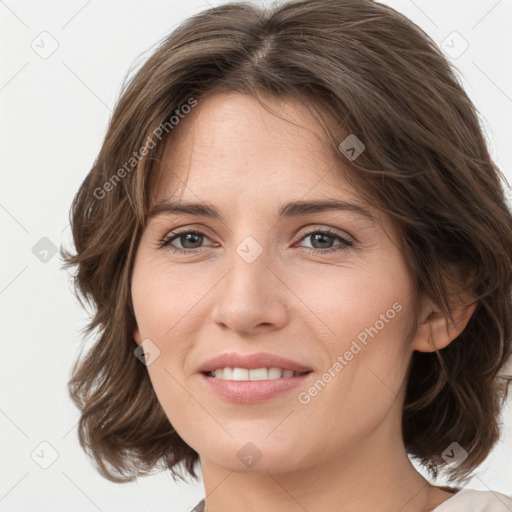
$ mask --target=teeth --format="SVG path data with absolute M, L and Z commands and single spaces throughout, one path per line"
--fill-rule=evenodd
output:
M 250 369 L 248 373 L 249 373 L 249 380 L 263 380 L 268 379 L 268 370 L 264 368 L 259 368 L 261 369 Z
M 249 380 L 249 370 L 242 368 L 233 368 L 233 373 L 232 380 L 238 381 Z
M 218 379 L 240 381 L 272 380 L 281 378 L 294 377 L 302 374 L 290 370 L 283 370 L 280 368 L 275 367 L 267 368 L 250 369 L 235 367 L 237 368 L 227 368 L 217 369 L 211 372 L 211 376 L 212 376 Z
M 272 368 L 269 368 L 268 373 L 268 378 L 271 379 L 275 379 L 280 378 L 282 374 L 282 370 L 279 368 L 274 368 L 276 367 Z

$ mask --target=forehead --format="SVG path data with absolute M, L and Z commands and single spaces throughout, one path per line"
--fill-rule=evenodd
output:
M 188 197 L 194 195 L 221 199 L 223 195 L 235 193 L 245 195 L 258 192 L 272 195 L 272 191 L 286 192 L 291 196 L 302 196 L 314 188 L 317 193 L 343 192 L 354 197 L 357 193 L 344 179 L 345 172 L 339 159 L 335 158 L 328 144 L 322 127 L 302 103 L 294 99 L 280 100 L 265 99 L 263 106 L 254 96 L 235 93 L 222 93 L 206 97 L 182 120 L 166 143 L 160 162 L 157 166 L 152 198 L 156 200 L 173 195 Z

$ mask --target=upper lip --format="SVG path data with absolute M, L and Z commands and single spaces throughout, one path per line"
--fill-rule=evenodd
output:
M 312 369 L 295 361 L 270 353 L 239 354 L 234 352 L 225 353 L 210 359 L 203 363 L 199 368 L 199 372 L 208 372 L 214 370 L 228 367 L 233 368 L 237 367 L 251 369 L 277 367 L 286 370 L 292 370 L 299 373 L 312 371 Z

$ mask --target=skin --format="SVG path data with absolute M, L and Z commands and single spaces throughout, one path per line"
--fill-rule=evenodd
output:
M 132 294 L 137 327 L 133 334 L 137 345 L 147 338 L 161 351 L 147 368 L 155 391 L 167 417 L 183 440 L 200 454 L 208 512 L 244 510 L 250 512 L 400 511 L 409 512 L 430 511 L 453 495 L 427 483 L 409 461 L 402 440 L 400 426 L 408 364 L 414 350 L 429 351 L 447 346 L 465 327 L 475 307 L 457 315 L 455 324 L 450 324 L 434 304 L 422 298 L 420 315 L 413 314 L 413 289 L 392 221 L 366 202 L 344 179 L 339 160 L 328 150 L 319 126 L 302 105 L 294 100 L 274 102 L 272 115 L 252 96 L 224 92 L 204 99 L 182 120 L 165 148 L 151 199 L 152 204 L 165 199 L 207 202 L 218 208 L 224 220 L 188 214 L 160 214 L 150 219 L 139 243 L 132 278 Z M 199 364 L 228 350 L 242 353 L 271 352 L 313 367 L 307 384 L 257 404 L 231 404 L 208 391 L 198 371 Z M 402 308 L 307 405 L 296 398 L 328 370 L 364 329 L 373 325 L 397 302 Z M 334 210 L 281 219 L 276 218 L 279 207 L 290 201 L 336 198 L 363 206 L 375 217 L 374 221 L 354 212 Z M 262 252 L 251 264 L 238 255 L 236 248 L 249 235 L 260 245 Z M 256 464 L 247 468 L 236 455 L 250 441 L 262 456 Z M 177 237 L 171 246 L 159 248 L 159 242 L 177 231 L 202 230 L 206 236 L 189 239 Z M 330 254 L 324 251 L 340 247 L 340 240 L 327 235 L 321 244 L 311 233 L 330 229 L 354 243 Z M 190 251 L 184 254 L 171 252 L 172 248 Z

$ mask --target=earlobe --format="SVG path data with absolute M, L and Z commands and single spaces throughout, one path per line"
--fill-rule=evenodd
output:
M 432 352 L 443 349 L 447 346 L 464 331 L 468 323 L 476 308 L 476 304 L 469 295 L 463 294 L 458 294 L 458 303 L 452 306 L 453 323 L 444 315 L 441 309 L 430 302 L 427 308 L 427 312 L 419 325 L 413 340 L 412 349 L 422 352 Z
M 136 327 L 133 332 L 133 337 L 137 344 L 137 345 L 141 345 L 142 339 L 138 327 Z

